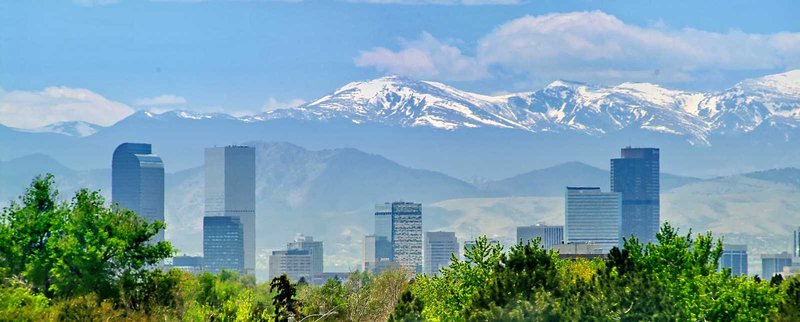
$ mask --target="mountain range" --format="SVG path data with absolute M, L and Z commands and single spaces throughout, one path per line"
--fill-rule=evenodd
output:
M 667 172 L 704 177 L 741 173 L 764 169 L 800 166 L 800 151 L 797 147 L 800 121 L 800 69 L 783 73 L 745 80 L 726 90 L 713 92 L 695 92 L 669 89 L 647 83 L 625 83 L 614 86 L 600 86 L 564 81 L 556 81 L 537 91 L 491 96 L 467 92 L 439 83 L 392 76 L 348 84 L 325 96 L 295 108 L 280 109 L 249 116 L 236 117 L 221 113 L 199 113 L 180 110 L 158 114 L 146 111 L 137 112 L 111 126 L 102 127 L 82 122 L 64 122 L 33 130 L 23 130 L 0 126 L 0 155 L 7 160 L 38 153 L 49 155 L 68 167 L 80 170 L 109 167 L 112 150 L 122 142 L 149 142 L 164 159 L 168 170 L 175 172 L 202 165 L 202 149 L 209 146 L 235 144 L 256 140 L 292 142 L 311 149 L 330 149 L 349 147 L 384 156 L 411 167 L 432 170 L 470 181 L 497 180 L 530 170 L 576 160 L 603 169 L 622 146 L 656 146 L 662 149 L 662 166 Z

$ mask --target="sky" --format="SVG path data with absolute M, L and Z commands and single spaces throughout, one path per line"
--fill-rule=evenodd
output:
M 629 82 L 649 82 L 684 90 L 722 90 L 743 79 L 800 68 L 800 1 L 676 1 L 412 0 L 295 1 L 109 0 L 65 0 L 57 1 L 0 1 L 0 125 L 31 129 L 59 121 L 80 120 L 108 126 L 139 109 L 159 111 L 177 109 L 242 115 L 301 105 L 348 83 L 393 74 L 441 82 L 466 90 L 486 94 L 536 90 L 557 79 L 607 85 Z

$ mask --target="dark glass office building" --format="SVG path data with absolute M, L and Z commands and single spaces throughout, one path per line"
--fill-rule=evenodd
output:
M 161 158 L 157 155 L 152 153 L 151 145 L 142 143 L 123 143 L 115 149 L 112 159 L 112 203 L 117 205 L 121 208 L 130 210 L 150 221 L 164 221 L 164 167 Z M 162 230 L 151 240 L 155 242 L 164 241 L 164 231 Z
M 243 227 L 239 217 L 235 216 L 205 216 L 203 223 L 203 247 L 204 255 L 203 262 L 205 271 L 213 273 L 217 273 L 224 269 L 234 271 L 241 273 L 245 273 L 244 240 Z
M 621 237 L 628 238 L 632 235 L 637 237 L 644 243 L 654 241 L 660 225 L 660 175 L 659 148 L 634 148 L 628 147 L 621 150 L 621 158 L 611 159 L 611 191 L 621 193 L 622 203 L 622 218 Z
M 422 205 L 418 203 L 406 202 L 393 202 L 376 206 L 375 219 L 375 236 L 380 236 L 385 237 L 391 242 L 392 248 L 392 260 L 401 266 L 406 267 L 410 272 L 422 273 L 423 256 L 422 252 L 423 246 L 422 221 Z

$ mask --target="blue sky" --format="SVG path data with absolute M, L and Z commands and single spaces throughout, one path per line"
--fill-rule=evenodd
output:
M 38 127 L 37 121 L 8 120 L 8 114 L 37 109 L 54 116 L 51 120 L 81 119 L 106 124 L 133 110 L 147 108 L 253 113 L 317 98 L 349 82 L 393 74 L 440 81 L 460 88 L 482 93 L 534 90 L 557 78 L 610 85 L 626 81 L 647 81 L 681 89 L 704 90 L 722 89 L 744 78 L 800 68 L 800 1 L 531 1 L 493 5 L 492 0 L 471 1 L 484 3 L 465 5 L 456 0 L 406 0 L 362 1 L 194 1 L 66 0 L 62 1 L 5 1 L 0 4 L 0 114 L 0 123 L 20 127 Z M 47 106 L 71 103 L 73 114 L 55 115 Z M 107 120 L 80 116 L 108 112 Z

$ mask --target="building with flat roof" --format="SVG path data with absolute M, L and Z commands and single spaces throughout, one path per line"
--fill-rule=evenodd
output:
M 558 225 L 552 225 L 536 224 L 531 226 L 520 226 L 516 228 L 516 233 L 517 241 L 524 244 L 524 243 L 531 242 L 537 238 L 540 238 L 540 244 L 545 250 L 549 250 L 555 245 L 563 243 L 564 237 L 564 226 Z
M 298 234 L 295 239 L 287 244 L 287 250 L 308 250 L 312 257 L 312 274 L 315 275 L 322 274 L 324 265 L 324 256 L 323 241 L 315 241 L 312 236 L 305 236 L 301 234 Z
M 602 192 L 599 187 L 567 187 L 565 199 L 565 216 L 564 243 L 571 244 L 592 244 L 601 247 L 607 251 L 620 244 L 621 216 L 621 194 L 616 192 Z
M 431 276 L 439 273 L 441 267 L 448 267 L 454 254 L 457 259 L 459 255 L 459 245 L 454 232 L 426 232 L 424 238 L 424 265 L 423 265 L 425 274 Z
M 620 193 L 622 201 L 621 206 L 622 219 L 620 235 L 625 238 L 630 238 L 631 234 L 644 243 L 656 241 L 655 237 L 660 227 L 660 150 L 656 148 L 635 148 L 627 147 L 621 149 L 620 158 L 611 159 L 610 175 L 611 179 L 611 191 Z
M 255 275 L 255 242 L 256 236 L 255 225 L 255 148 L 244 146 L 209 147 L 205 149 L 205 216 L 226 216 L 239 217 L 243 227 L 244 239 L 243 245 L 244 251 L 245 268 L 244 273 L 250 275 Z
M 309 283 L 312 283 L 313 279 L 312 268 L 312 255 L 310 250 L 281 250 L 277 251 L 273 251 L 269 258 L 269 279 L 285 274 L 293 281 L 296 282 L 303 278 Z
M 725 244 L 723 247 L 723 251 L 719 263 L 720 268 L 727 268 L 731 270 L 731 275 L 733 276 L 748 275 L 748 264 L 747 245 L 731 244 Z
M 792 255 L 788 253 L 784 252 L 779 254 L 761 254 L 762 266 L 762 278 L 768 279 L 777 274 L 783 272 L 784 268 L 792 265 Z
M 244 260 L 244 239 L 243 228 L 239 217 L 231 216 L 205 216 L 203 222 L 203 251 L 204 255 L 203 262 L 205 271 L 217 274 L 222 270 L 228 270 L 235 271 L 241 274 L 245 273 Z
M 422 206 L 420 203 L 407 202 L 393 202 L 376 206 L 375 217 L 375 236 L 382 236 L 387 238 L 392 244 L 392 261 L 412 272 L 421 273 L 423 261 Z

